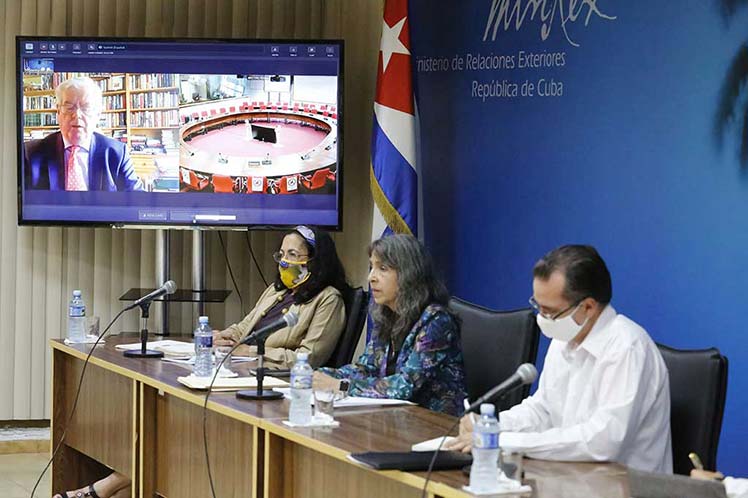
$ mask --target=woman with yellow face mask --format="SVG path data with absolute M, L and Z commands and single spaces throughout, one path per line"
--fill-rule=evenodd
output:
M 223 330 L 214 332 L 214 346 L 232 346 L 251 332 L 273 322 L 289 311 L 295 311 L 300 318 L 295 326 L 282 329 L 267 338 L 264 358 L 269 368 L 291 368 L 298 352 L 308 352 L 310 365 L 315 368 L 325 364 L 335 348 L 346 321 L 344 304 L 342 294 L 347 288 L 344 269 L 337 254 L 333 240 L 328 233 L 308 226 L 299 226 L 285 235 L 278 251 L 272 255 L 278 266 L 276 281 L 263 292 L 254 308 L 242 321 Z M 234 353 L 238 355 L 256 354 L 256 346 L 240 346 Z

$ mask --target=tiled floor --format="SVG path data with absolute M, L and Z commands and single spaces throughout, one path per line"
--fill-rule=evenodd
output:
M 16 454 L 0 455 L 0 496 L 4 498 L 31 498 L 31 491 L 40 473 L 47 463 L 49 456 L 47 452 L 38 454 Z M 38 498 L 47 498 L 51 496 L 50 484 L 51 478 L 48 470 L 41 482 L 34 496 Z
M 37 428 L 29 427 L 6 427 L 4 428 L 0 428 L 0 441 L 39 440 L 45 440 L 49 441 L 50 437 L 50 429 L 42 427 Z

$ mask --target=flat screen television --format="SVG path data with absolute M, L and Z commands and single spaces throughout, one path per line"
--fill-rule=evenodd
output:
M 17 36 L 18 218 L 20 225 L 156 226 L 161 227 L 240 227 L 309 224 L 340 230 L 342 218 L 343 42 L 339 40 L 193 40 Z

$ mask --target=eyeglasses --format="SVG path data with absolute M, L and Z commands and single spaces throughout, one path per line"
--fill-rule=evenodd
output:
M 540 315 L 548 319 L 553 320 L 557 319 L 569 311 L 577 307 L 585 298 L 579 300 L 572 304 L 568 307 L 558 312 L 551 314 L 542 312 L 540 305 L 537 302 L 534 297 L 530 297 L 528 301 L 533 311 L 536 315 Z
M 89 104 L 83 104 L 78 106 L 71 104 L 64 104 L 60 106 L 60 113 L 67 115 L 72 115 L 79 111 L 83 114 L 87 116 L 91 116 L 97 112 L 96 106 Z
M 309 254 L 301 254 L 292 249 L 285 253 L 281 251 L 274 252 L 272 256 L 276 263 L 280 263 L 284 259 L 297 262 L 302 260 L 302 258 L 308 258 Z

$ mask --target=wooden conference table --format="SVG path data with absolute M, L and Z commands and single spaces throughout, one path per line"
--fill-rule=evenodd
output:
M 132 497 L 203 498 L 211 496 L 205 461 L 202 434 L 204 393 L 188 390 L 175 379 L 189 373 L 185 366 L 159 360 L 127 358 L 114 348 L 115 344 L 138 342 L 134 336 L 113 336 L 97 347 L 87 367 L 77 409 L 70 425 L 66 427 L 88 345 L 69 346 L 53 339 L 53 390 L 52 443 L 54 448 L 66 430 L 65 441 L 53 462 L 53 492 L 75 488 L 108 474 L 110 467 L 133 479 Z M 426 472 L 374 471 L 350 462 L 348 454 L 365 451 L 408 451 L 412 444 L 442 435 L 456 419 L 414 406 L 336 409 L 339 428 L 309 429 L 291 428 L 281 423 L 288 415 L 288 401 L 245 401 L 236 399 L 233 393 L 212 393 L 208 404 L 207 425 L 210 460 L 216 494 L 220 498 L 333 497 L 420 497 Z M 627 468 L 616 464 L 570 463 L 525 460 L 526 482 L 533 487 L 533 497 L 583 497 L 629 498 Z M 428 485 L 429 497 L 469 497 L 461 488 L 469 481 L 460 471 L 435 471 Z M 237 370 L 250 368 L 244 363 Z

